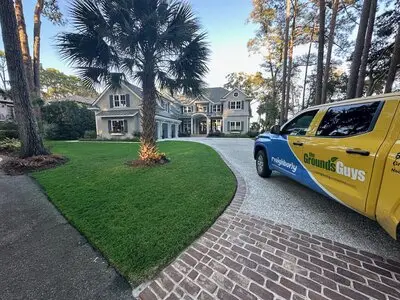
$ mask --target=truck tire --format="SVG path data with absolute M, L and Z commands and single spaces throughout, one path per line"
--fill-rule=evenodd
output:
M 266 178 L 270 177 L 272 172 L 270 168 L 269 168 L 267 156 L 264 150 L 259 150 L 256 155 L 256 168 L 257 172 L 260 177 Z

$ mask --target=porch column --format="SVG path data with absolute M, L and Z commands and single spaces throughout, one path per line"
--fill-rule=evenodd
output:
M 175 124 L 175 137 L 177 138 L 179 134 L 179 128 L 180 124 Z
M 168 123 L 168 138 L 172 138 L 172 124 L 170 123 Z
M 158 128 L 158 139 L 161 139 L 162 137 L 162 124 L 163 124 L 161 121 L 157 123 L 159 124 Z
M 211 121 L 210 118 L 207 117 L 206 121 L 207 127 L 207 133 L 208 135 L 210 131 L 210 127 L 211 123 L 210 125 Z
M 193 120 L 193 116 L 191 116 L 191 135 L 195 134 L 194 133 L 194 127 Z

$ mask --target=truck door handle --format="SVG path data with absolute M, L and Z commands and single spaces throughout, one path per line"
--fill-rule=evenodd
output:
M 365 150 L 359 149 L 348 149 L 347 148 L 346 153 L 351 154 L 355 154 L 363 156 L 369 156 L 370 154 L 370 152 Z
M 293 145 L 298 146 L 303 146 L 303 143 L 301 142 L 293 142 Z

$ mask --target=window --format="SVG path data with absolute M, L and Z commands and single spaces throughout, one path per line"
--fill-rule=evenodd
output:
M 294 135 L 299 135 L 301 136 L 306 134 L 308 129 L 318 110 L 312 110 L 303 113 L 295 118 L 287 124 L 286 124 L 284 128 L 282 129 L 281 134 Z
M 212 131 L 216 132 L 217 131 L 222 131 L 222 124 L 221 119 L 215 119 L 217 120 L 212 120 L 211 123 L 212 126 L 211 126 Z
M 111 123 L 111 132 L 114 133 L 121 133 L 125 132 L 124 120 L 112 120 Z
M 200 112 L 207 112 L 208 110 L 208 105 L 201 105 L 197 107 L 199 113 Z
M 337 136 L 341 137 L 361 134 L 370 131 L 374 125 L 374 119 L 380 105 L 380 100 L 375 102 L 340 106 L 330 108 L 326 113 L 316 133 L 317 136 L 330 137 Z
M 191 113 L 193 110 L 192 106 L 187 106 L 189 107 L 183 107 L 183 112 L 186 113 Z
M 114 95 L 114 107 L 124 107 L 128 106 L 126 104 L 126 95 Z
M 191 133 L 191 121 L 190 119 L 186 119 L 182 121 L 182 128 L 184 133 Z
M 213 112 L 221 112 L 221 105 L 213 105 Z
M 239 93 L 238 92 L 234 92 L 233 96 L 234 94 L 234 97 L 238 97 L 239 95 Z
M 242 109 L 242 102 L 240 101 L 232 101 L 228 104 L 230 104 L 230 109 L 239 110 L 237 109 Z
M 240 131 L 241 129 L 241 122 L 239 121 L 231 121 L 230 124 L 230 131 Z

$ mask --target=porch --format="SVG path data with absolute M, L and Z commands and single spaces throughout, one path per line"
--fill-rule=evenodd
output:
M 223 125 L 222 118 L 210 117 L 203 113 L 197 113 L 188 118 L 182 119 L 182 122 L 180 126 L 180 132 L 189 134 L 193 136 L 200 136 L 207 135 L 211 132 L 220 131 L 221 133 L 223 129 L 222 127 Z

